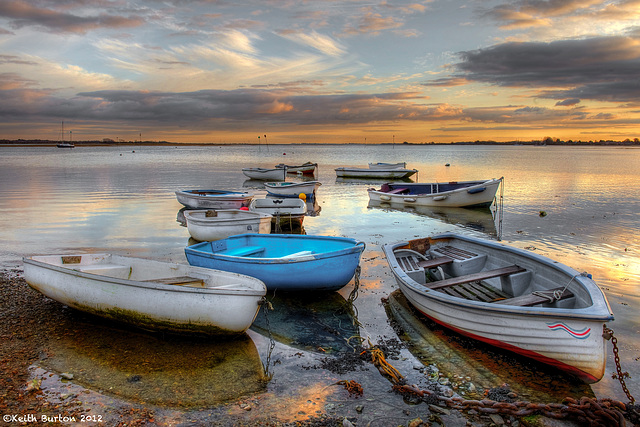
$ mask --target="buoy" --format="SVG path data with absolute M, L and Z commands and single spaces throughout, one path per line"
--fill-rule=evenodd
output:
M 249 208 L 245 206 L 243 206 L 239 208 L 241 209 L 239 210 L 248 211 L 249 209 Z
M 305 199 L 307 198 L 305 193 L 300 193 L 298 197 L 303 200 L 307 200 Z

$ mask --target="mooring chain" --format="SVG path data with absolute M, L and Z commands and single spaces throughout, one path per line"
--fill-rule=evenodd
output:
M 348 303 L 353 304 L 358 297 L 358 292 L 360 284 L 360 278 L 361 268 L 359 264 L 356 268 L 354 276 L 354 287 L 350 294 L 348 298 Z
M 267 380 L 269 380 L 272 378 L 273 374 L 269 372 L 270 362 L 272 353 L 275 347 L 275 340 L 271 331 L 270 323 L 268 313 L 269 310 L 273 310 L 272 304 L 264 297 L 260 300 L 259 304 L 262 305 L 264 313 L 266 326 L 270 342 L 265 364 L 263 366 Z
M 522 417 L 537 414 L 556 419 L 574 419 L 582 424 L 594 427 L 601 426 L 626 426 L 624 413 L 632 417 L 637 417 L 637 411 L 630 396 L 631 403 L 627 405 L 622 402 L 611 399 L 598 399 L 583 397 L 579 400 L 567 397 L 560 403 L 538 404 L 525 401 L 506 402 L 487 399 L 477 400 L 468 400 L 461 397 L 447 397 L 439 395 L 430 390 L 424 390 L 415 385 L 406 384 L 403 376 L 392 366 L 385 359 L 384 355 L 380 349 L 370 345 L 369 351 L 372 356 L 372 362 L 386 378 L 393 383 L 393 390 L 404 395 L 408 394 L 424 400 L 429 401 L 435 398 L 442 402 L 448 407 L 461 410 L 475 410 L 479 413 L 486 414 L 502 414 L 517 417 Z
M 500 414 L 521 417 L 539 414 L 555 419 L 574 419 L 586 425 L 595 426 L 625 426 L 625 421 L 623 411 L 627 411 L 627 406 L 621 402 L 610 399 L 595 399 L 583 396 L 579 401 L 572 398 L 565 398 L 563 403 L 538 404 L 524 401 L 511 402 L 495 401 L 489 399 L 477 400 L 467 400 L 455 397 L 449 398 L 441 396 L 436 397 L 450 407 L 463 410 L 474 409 L 480 413 L 487 414 Z
M 617 339 L 614 335 L 613 330 L 604 325 L 603 328 L 603 337 L 608 340 L 611 340 L 613 348 L 614 360 L 616 367 L 617 374 L 612 375 L 613 379 L 618 379 L 624 392 L 632 405 L 635 404 L 635 400 L 632 396 L 626 385 L 625 378 L 630 378 L 630 374 L 627 372 L 622 372 L 619 354 L 619 350 L 617 344 Z

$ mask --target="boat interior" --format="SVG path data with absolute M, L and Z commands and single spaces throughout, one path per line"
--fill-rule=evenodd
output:
M 435 246 L 424 246 L 425 239 L 419 239 L 411 242 L 409 246 L 396 249 L 394 254 L 399 265 L 410 278 L 427 289 L 441 292 L 456 297 L 474 301 L 525 307 L 538 306 L 560 308 L 576 308 L 587 303 L 581 291 L 580 299 L 573 293 L 581 290 L 576 286 L 568 286 L 571 282 L 570 278 L 558 276 L 556 280 L 541 277 L 535 274 L 531 264 L 522 259 L 512 263 L 486 252 L 482 252 L 457 245 L 453 242 Z
M 392 184 L 386 183 L 382 185 L 379 191 L 389 194 L 410 195 L 417 195 L 442 193 L 481 184 L 484 181 L 479 181 L 475 182 L 460 182 L 438 183 L 411 183 L 410 185 L 396 184 Z

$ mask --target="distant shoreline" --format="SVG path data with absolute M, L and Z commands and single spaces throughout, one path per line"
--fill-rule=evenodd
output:
M 519 146 L 633 146 L 640 146 L 640 140 L 637 138 L 633 140 L 615 141 L 608 140 L 592 141 L 514 141 L 506 142 L 484 141 L 468 141 L 441 143 L 436 142 L 422 143 L 413 143 L 405 142 L 396 144 L 384 143 L 303 143 L 281 144 L 276 143 L 270 145 L 330 145 L 393 145 L 420 146 L 443 145 L 470 145 Z M 258 146 L 263 144 L 255 143 L 215 143 L 179 142 L 157 141 L 122 141 L 118 142 L 114 141 L 73 141 L 74 146 L 170 146 Z M 0 140 L 0 147 L 56 147 L 61 141 L 41 140 L 20 140 Z

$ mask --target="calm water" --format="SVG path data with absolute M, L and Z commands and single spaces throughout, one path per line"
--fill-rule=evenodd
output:
M 246 179 L 240 169 L 249 166 L 271 167 L 278 163 L 299 164 L 309 160 L 319 164 L 316 216 L 305 218 L 306 233 L 355 237 L 368 245 L 363 257 L 359 296 L 351 313 L 343 309 L 354 282 L 319 306 L 310 300 L 301 312 L 297 303 L 277 298 L 271 326 L 277 344 L 268 361 L 269 336 L 260 317 L 249 333 L 241 354 L 232 360 L 247 358 L 247 370 L 278 360 L 269 370 L 274 376 L 267 384 L 224 397 L 231 400 L 256 391 L 281 411 L 289 410 L 293 418 L 325 409 L 341 390 L 326 386 L 345 377 L 320 369 L 308 369 L 333 352 L 346 351 L 344 336 L 359 335 L 375 342 L 398 337 L 410 345 L 394 363 L 405 375 L 423 375 L 414 367 L 432 363 L 443 373 L 471 378 L 477 388 L 498 386 L 505 382 L 532 398 L 590 392 L 580 385 L 568 390 L 563 382 L 543 368 L 522 362 L 512 367 L 503 355 L 479 350 L 438 330 L 429 330 L 404 304 L 380 250 L 383 243 L 450 230 L 495 239 L 500 233 L 504 242 L 554 258 L 577 269 L 590 272 L 608 297 L 617 320 L 609 324 L 619 341 L 623 370 L 631 372 L 628 384 L 633 396 L 640 399 L 640 353 L 638 288 L 640 284 L 640 192 L 640 150 L 624 148 L 449 146 L 268 146 L 238 147 L 78 147 L 70 151 L 54 148 L 0 148 L 0 264 L 13 267 L 21 264 L 21 257 L 36 254 L 104 251 L 185 263 L 183 248 L 189 241 L 188 231 L 176 221 L 181 206 L 174 197 L 176 189 L 215 188 L 266 194 L 260 183 Z M 443 210 L 402 211 L 369 206 L 366 189 L 382 182 L 335 179 L 335 166 L 361 166 L 374 162 L 408 161 L 408 166 L 419 170 L 416 181 L 453 181 L 505 177 L 502 223 L 494 219 L 494 211 Z M 172 388 L 157 386 L 172 379 L 156 378 L 146 389 L 142 380 L 134 392 L 125 380 L 144 364 L 118 360 L 118 352 L 109 354 L 112 376 L 104 372 L 105 363 L 90 367 L 96 355 L 83 354 L 101 346 L 57 342 L 59 358 L 51 358 L 48 368 L 60 371 L 75 369 L 84 373 L 86 387 L 111 391 L 126 398 L 171 404 L 167 396 L 153 394 L 153 390 Z M 610 378 L 615 369 L 610 356 L 604 379 L 591 387 L 596 396 L 627 400 L 618 383 Z M 375 370 L 347 375 L 389 400 L 389 384 Z M 81 318 L 87 325 L 88 340 L 108 335 L 113 348 L 133 346 L 107 324 L 97 335 L 94 320 Z M 151 361 L 172 343 L 141 339 L 136 341 Z M 212 390 L 203 390 L 190 402 L 177 402 L 192 405 L 214 403 Z M 196 347 L 204 354 L 226 354 L 227 350 L 210 343 Z M 202 390 L 204 386 L 187 376 L 193 390 Z M 238 382 L 220 375 L 219 384 Z M 310 394 L 322 398 L 309 407 Z M 362 324 L 359 328 L 352 325 L 353 316 Z M 152 372 L 171 370 L 163 365 Z M 264 379 L 264 372 L 258 372 L 255 380 Z M 94 384 L 99 379 L 114 383 Z

